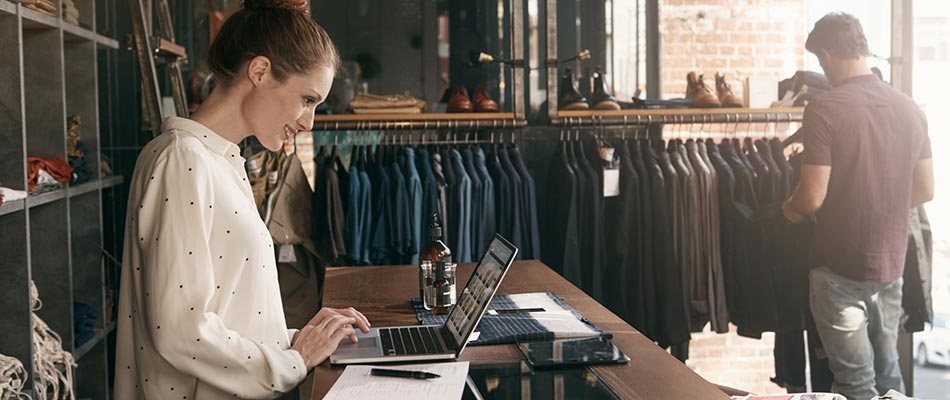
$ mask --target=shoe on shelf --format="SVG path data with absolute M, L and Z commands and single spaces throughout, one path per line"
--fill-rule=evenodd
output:
M 735 95 L 731 88 L 730 84 L 725 81 L 725 76 L 717 72 L 715 77 L 716 81 L 716 87 L 719 99 L 722 107 L 739 108 L 743 107 L 744 105 L 743 99 L 739 96 Z
M 473 111 L 473 105 L 466 89 L 464 86 L 456 86 L 453 90 L 449 98 L 446 111 L 448 113 L 469 113 Z
M 585 110 L 590 109 L 586 98 L 578 91 L 574 77 L 574 75 L 570 68 L 567 68 L 560 84 L 558 106 L 558 110 Z
M 698 75 L 694 72 L 690 72 L 687 76 L 687 84 L 686 98 L 693 101 L 692 108 L 711 108 L 720 107 L 721 104 L 717 96 L 712 89 L 708 87 L 704 84 L 702 75 Z
M 617 100 L 612 94 L 606 84 L 603 72 L 602 74 L 599 67 L 594 75 L 594 81 L 593 92 L 591 95 L 589 103 L 591 109 L 598 110 L 620 110 L 621 108 Z
M 473 103 L 475 112 L 484 113 L 500 113 L 498 104 L 493 100 L 485 90 L 481 88 L 478 88 L 472 91 L 471 102 Z

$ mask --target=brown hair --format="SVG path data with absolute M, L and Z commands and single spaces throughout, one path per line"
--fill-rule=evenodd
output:
M 870 55 L 868 43 L 859 20 L 853 16 L 845 13 L 831 13 L 826 15 L 817 22 L 806 40 L 805 47 L 811 53 L 818 54 L 819 49 L 825 49 L 832 54 L 841 57 L 858 58 Z
M 340 56 L 326 31 L 310 17 L 308 0 L 244 0 L 242 9 L 227 19 L 210 47 L 208 61 L 211 69 L 219 83 L 225 86 L 231 83 L 244 63 L 257 56 L 264 56 L 271 60 L 273 76 L 280 81 L 285 81 L 290 75 L 306 73 L 317 67 L 331 67 L 335 72 L 340 62 Z

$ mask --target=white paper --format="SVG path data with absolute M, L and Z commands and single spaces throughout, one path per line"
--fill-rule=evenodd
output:
M 476 331 L 473 331 L 471 335 L 469 336 L 468 343 L 470 343 L 478 340 L 479 336 L 480 336 L 480 332 Z
M 620 169 L 604 169 L 603 183 L 604 197 L 614 197 L 620 195 Z
M 469 362 L 453 362 L 449 363 L 419 364 L 391 366 L 351 365 L 347 367 L 324 398 L 328 400 L 384 399 L 389 400 L 461 399 L 469 367 Z M 412 371 L 424 371 L 441 375 L 441 378 L 427 379 L 416 379 L 375 376 L 369 374 L 372 368 L 382 368 Z

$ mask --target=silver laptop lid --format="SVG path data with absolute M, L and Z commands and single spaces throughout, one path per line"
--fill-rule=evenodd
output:
M 442 334 L 450 349 L 456 350 L 456 358 L 461 352 L 485 311 L 518 252 L 517 248 L 501 236 L 496 234 L 458 298 L 456 304 L 449 313 Z

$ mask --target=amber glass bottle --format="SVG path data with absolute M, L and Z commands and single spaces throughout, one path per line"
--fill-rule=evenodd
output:
M 424 305 L 426 309 L 432 309 L 435 314 L 447 313 L 448 310 L 455 302 L 454 273 L 451 251 L 442 240 L 443 236 L 443 231 L 439 221 L 439 215 L 434 213 L 432 217 L 432 222 L 429 227 L 429 241 L 420 250 L 420 287 Z M 452 270 L 447 272 L 447 267 Z

